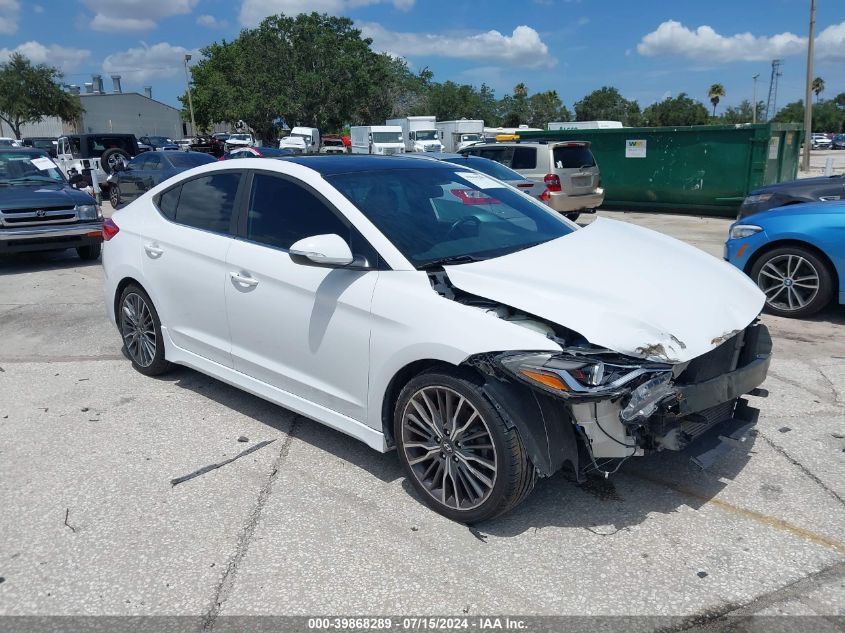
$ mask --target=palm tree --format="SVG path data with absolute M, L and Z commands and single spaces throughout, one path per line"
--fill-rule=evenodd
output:
M 725 90 L 723 84 L 718 83 L 711 85 L 711 86 L 708 92 L 708 96 L 713 106 L 713 116 L 715 117 L 716 108 L 720 101 L 720 98 L 725 96 Z
M 821 92 L 823 92 L 825 88 L 825 84 L 824 80 L 820 77 L 816 77 L 812 82 L 812 91 L 815 93 L 817 101 L 819 100 L 819 96 Z

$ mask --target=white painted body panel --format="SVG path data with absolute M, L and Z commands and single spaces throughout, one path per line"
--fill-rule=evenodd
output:
M 444 151 L 437 132 L 435 116 L 410 116 L 401 118 L 387 120 L 385 125 L 394 126 L 399 126 L 402 131 L 405 144 L 405 150 L 408 152 L 440 152 Z M 435 139 L 429 140 L 416 140 L 414 137 L 417 131 L 427 131 L 434 132 Z
M 460 135 L 465 134 L 477 134 L 483 137 L 484 131 L 484 120 L 467 120 L 447 121 L 439 121 L 435 124 L 444 148 L 443 152 L 456 152 L 469 144 L 460 142 Z
M 404 141 L 395 143 L 371 142 L 370 135 L 375 132 L 390 132 L 401 133 L 403 129 L 399 126 L 391 125 L 379 125 L 377 126 L 354 126 L 350 128 L 351 148 L 351 153 L 356 154 L 397 154 L 405 152 L 405 145 Z
M 614 220 L 599 218 L 589 226 L 542 245 L 490 260 L 446 268 L 449 278 L 458 288 L 511 306 L 562 325 L 579 333 L 592 343 L 626 354 L 669 362 L 684 362 L 708 352 L 722 342 L 725 335 L 746 327 L 763 309 L 764 295 L 749 278 L 736 268 L 680 241 L 647 229 Z

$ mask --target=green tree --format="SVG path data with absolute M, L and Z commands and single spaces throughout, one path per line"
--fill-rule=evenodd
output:
M 581 100 L 575 103 L 575 120 L 580 121 L 607 120 L 621 121 L 626 126 L 637 126 L 642 124 L 642 117 L 639 104 L 635 101 L 630 101 L 624 98 L 616 88 L 605 86 L 587 95 Z
M 818 102 L 820 95 L 825 89 L 825 82 L 821 77 L 817 77 L 813 79 L 811 86 L 812 91 L 815 93 Z
M 821 100 L 812 107 L 812 128 L 809 132 L 832 132 L 837 133 L 845 130 L 845 111 L 839 107 L 835 100 Z M 786 123 L 804 123 L 804 110 L 803 99 L 786 105 L 774 117 L 772 121 Z
M 643 115 L 647 125 L 656 127 L 702 125 L 707 124 L 709 120 L 709 113 L 702 103 L 689 97 L 684 93 L 680 93 L 676 98 L 669 97 L 660 102 L 651 105 L 644 110 Z
M 394 113 L 413 82 L 406 66 L 388 56 L 374 53 L 370 48 L 371 40 L 363 38 L 350 19 L 314 13 L 293 17 L 282 15 L 267 17 L 256 29 L 244 29 L 236 40 L 214 43 L 203 49 L 203 59 L 192 68 L 194 108 L 198 126 L 202 127 L 212 122 L 244 120 L 264 142 L 275 140 L 277 132 L 276 120 L 280 117 L 290 125 L 306 125 L 328 130 L 340 129 L 347 122 L 382 120 Z
M 834 97 L 832 101 L 836 104 L 836 106 L 842 109 L 845 109 L 845 92 L 841 93 Z
M 545 129 L 548 123 L 554 121 L 568 121 L 572 120 L 572 114 L 563 104 L 557 92 L 553 90 L 537 93 L 528 98 L 530 116 L 527 122 L 530 126 Z
M 741 102 L 738 106 L 729 106 L 720 117 L 720 121 L 729 124 L 735 124 L 750 123 L 754 120 L 752 106 L 750 101 L 746 99 Z M 757 112 L 756 121 L 762 121 L 763 115 L 765 108 L 765 102 L 759 101 L 756 106 Z
M 531 117 L 531 111 L 528 94 L 528 90 L 525 84 L 521 82 L 514 87 L 513 94 L 505 96 L 499 103 L 501 124 L 505 127 L 516 127 L 522 124 L 527 124 Z
M 21 128 L 25 123 L 36 123 L 48 116 L 55 116 L 67 121 L 77 120 L 83 111 L 78 98 L 62 90 L 59 85 L 62 75 L 58 69 L 41 64 L 33 65 L 29 59 L 18 53 L 14 53 L 8 61 L 0 64 L 0 119 L 8 124 L 16 138 L 20 138 Z
M 716 84 L 712 84 L 708 91 L 708 97 L 713 107 L 713 115 L 715 118 L 715 112 L 721 98 L 725 96 L 725 90 L 723 85 L 719 83 L 714 83 Z

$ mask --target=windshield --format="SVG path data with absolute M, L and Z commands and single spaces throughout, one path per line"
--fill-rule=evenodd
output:
M 306 139 L 310 141 L 311 137 L 309 134 L 297 133 L 293 133 L 289 135 L 292 137 L 301 138 Z
M 426 141 L 431 140 L 437 140 L 438 138 L 437 132 L 434 130 L 420 130 L 416 132 L 416 140 Z
M 0 186 L 5 186 L 34 183 L 64 183 L 64 178 L 57 166 L 48 156 L 33 153 L 17 152 L 0 152 Z
M 364 213 L 416 268 L 420 268 L 446 258 L 484 259 L 501 256 L 549 241 L 568 234 L 574 230 L 566 221 L 540 204 L 488 177 L 443 163 L 425 168 L 345 173 L 327 177 L 328 181 Z
M 250 137 L 246 134 L 234 134 L 236 135 L 232 135 L 226 140 L 229 140 L 248 141 Z
M 374 143 L 402 143 L 402 136 L 401 132 L 372 132 L 372 139 Z
M 480 141 L 484 139 L 481 134 L 470 133 L 468 134 L 460 134 L 460 142 L 476 141 Z
M 211 155 L 197 152 L 167 152 L 167 158 L 174 167 L 186 169 L 205 164 L 216 162 L 217 159 Z
M 155 145 L 171 144 L 175 143 L 171 139 L 166 137 L 160 136 L 153 136 L 148 138 Z
M 88 157 L 100 157 L 107 149 L 118 148 L 123 150 L 132 155 L 137 154 L 137 148 L 134 141 L 131 137 L 117 136 L 89 136 L 87 139 Z M 72 138 L 71 141 L 76 149 L 78 138 Z M 74 154 L 78 151 L 75 149 Z
M 343 142 L 340 140 L 336 140 L 330 139 L 328 140 L 324 140 L 323 143 L 324 146 L 330 146 L 332 147 L 343 146 Z
M 511 180 L 525 180 L 524 176 L 513 170 L 495 161 L 479 157 L 469 156 L 465 158 L 452 158 L 445 161 L 458 165 L 462 165 L 474 169 L 498 179 L 506 181 Z

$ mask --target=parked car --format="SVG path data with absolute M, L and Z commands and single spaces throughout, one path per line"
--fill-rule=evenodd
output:
M 124 165 L 118 165 L 109 179 L 109 200 L 113 208 L 117 208 L 134 200 L 147 191 L 175 175 L 198 166 L 215 162 L 215 158 L 208 154 L 196 152 L 175 152 L 162 150 L 146 152 L 137 156 Z
M 192 147 L 195 143 L 197 139 L 191 138 L 181 138 L 183 139 L 176 140 L 175 143 L 181 151 L 190 151 Z
M 26 137 L 20 140 L 23 147 L 31 147 L 43 150 L 48 153 L 51 157 L 56 158 L 57 156 L 57 145 L 58 147 L 57 139 L 53 137 Z
M 772 341 L 758 318 L 764 295 L 745 275 L 681 242 L 637 226 L 602 218 L 581 229 L 537 201 L 480 173 L 447 162 L 380 156 L 307 156 L 276 160 L 241 160 L 204 166 L 159 185 L 105 222 L 104 291 L 106 304 L 134 368 L 147 376 L 163 373 L 174 363 L 190 366 L 361 440 L 380 452 L 396 448 L 409 482 L 427 505 L 451 519 L 472 523 L 511 510 L 529 494 L 537 477 L 548 477 L 567 464 L 581 481 L 590 470 L 608 474 L 625 459 L 662 450 L 679 450 L 708 431 L 712 440 L 741 437 L 756 411 L 741 397 L 765 380 Z M 588 265 L 590 274 L 567 274 Z
M 811 147 L 814 149 L 826 149 L 830 148 L 831 144 L 831 140 L 826 134 L 814 133 L 811 137 Z
M 63 136 L 58 139 L 57 156 L 56 161 L 66 177 L 70 178 L 74 174 L 80 174 L 89 186 L 93 186 L 92 172 L 96 172 L 97 180 L 103 195 L 109 196 L 107 178 L 113 172 L 116 165 L 123 164 L 139 153 L 138 143 L 134 134 L 123 134 L 109 133 L 107 134 L 88 134 Z
M 139 138 L 140 142 L 149 146 L 154 150 L 178 150 L 181 148 L 178 144 L 168 137 L 160 136 L 144 136 Z
M 831 149 L 840 150 L 845 150 L 845 134 L 837 134 L 833 136 L 831 143 Z
M 246 147 L 242 148 L 237 148 L 223 155 L 219 160 L 229 160 L 239 158 L 276 158 L 296 155 L 300 153 L 290 149 L 285 149 L 266 147 Z
M 242 133 L 230 135 L 225 141 L 224 148 L 226 153 L 238 147 L 247 147 L 256 145 L 255 140 L 252 134 Z
M 461 150 L 461 154 L 479 156 L 499 162 L 530 179 L 544 182 L 546 187 L 542 199 L 552 208 L 574 221 L 583 213 L 592 213 L 604 202 L 604 191 L 601 186 L 601 176 L 599 168 L 591 151 L 589 142 L 576 141 L 550 142 L 521 142 L 517 141 L 488 144 L 476 144 Z
M 845 174 L 807 178 L 767 185 L 756 189 L 750 192 L 743 202 L 738 213 L 738 220 L 772 209 L 789 205 L 815 201 L 832 201 L 845 199 Z
M 322 139 L 322 145 L 319 150 L 319 153 L 324 154 L 347 154 L 347 149 L 341 137 L 332 137 L 324 136 Z
M 777 208 L 733 223 L 725 247 L 725 259 L 750 276 L 766 296 L 766 310 L 779 316 L 790 317 L 809 317 L 832 303 L 845 304 L 845 201 L 806 203 Z
M 495 161 L 477 156 L 472 156 L 453 153 L 406 153 L 406 157 L 411 158 L 440 160 L 473 169 L 506 183 L 538 199 L 545 192 L 546 188 L 544 183 L 530 180 L 511 169 Z
M 10 137 L 0 137 L 0 148 L 8 148 L 21 147 L 21 143 L 17 139 Z
M 102 243 L 102 215 L 95 201 L 90 195 L 72 187 L 47 151 L 35 148 L 0 148 L 0 253 L 27 251 L 41 251 L 74 248 L 83 260 L 93 260 L 99 257 Z
M 202 135 L 193 139 L 188 150 L 207 153 L 218 158 L 224 154 L 224 143 L 213 136 L 206 136 Z

